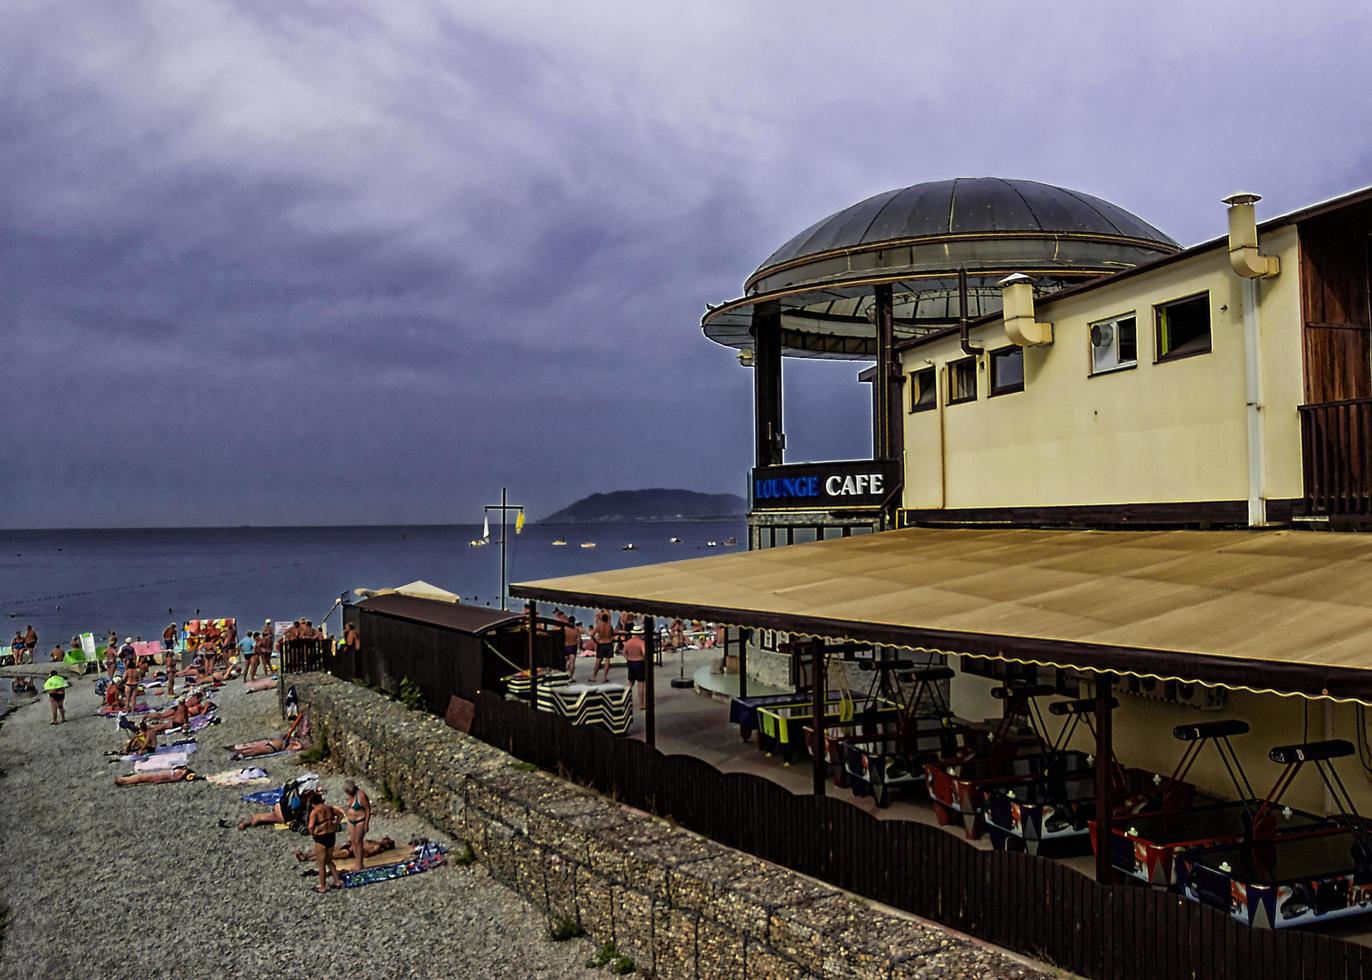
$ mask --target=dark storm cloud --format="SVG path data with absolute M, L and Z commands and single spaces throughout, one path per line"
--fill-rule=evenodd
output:
M 996 173 L 1058 182 L 1115 200 L 1187 242 L 1222 232 L 1220 196 L 1243 185 L 1266 193 L 1265 214 L 1370 182 L 1364 14 L 1336 4 L 978 6 L 874 5 L 844 12 L 826 4 L 563 5 L 545 4 L 18 3 L 0 33 L 0 395 L 0 454 L 27 479 L 0 483 L 0 526 L 471 520 L 503 483 L 542 513 L 590 491 L 651 484 L 739 490 L 749 455 L 750 379 L 729 353 L 702 340 L 697 324 L 705 303 L 729 299 L 762 256 L 824 214 L 889 187 L 960 174 Z M 788 366 L 787 432 L 797 457 L 862 453 L 868 397 L 852 364 Z

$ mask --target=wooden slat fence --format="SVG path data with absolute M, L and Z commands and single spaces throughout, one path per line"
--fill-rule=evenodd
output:
M 695 757 L 664 754 L 636 739 L 615 738 L 602 729 L 577 725 L 484 691 L 478 698 L 473 735 L 549 772 L 562 774 L 630 805 L 665 817 L 718 842 L 1087 977 L 1177 980 L 1206 977 L 1240 977 L 1244 980 L 1347 980 L 1372 975 L 1372 949 L 1318 933 L 1251 929 L 1221 913 L 1166 892 L 1135 885 L 1104 886 L 1058 862 L 1014 852 L 983 851 L 938 828 L 905 820 L 880 820 L 842 798 L 798 795 L 769 780 L 747 773 L 723 773 Z
M 1359 398 L 1299 406 L 1301 424 L 1305 515 L 1310 516 L 1372 518 L 1372 398 Z

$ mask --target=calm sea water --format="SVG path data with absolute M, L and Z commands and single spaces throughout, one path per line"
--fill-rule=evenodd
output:
M 479 526 L 386 526 L 388 527 L 0 531 L 0 640 L 7 646 L 14 631 L 32 624 L 39 635 L 39 655 L 83 631 L 158 638 L 168 622 L 199 617 L 235 616 L 243 625 L 305 617 L 319 624 L 337 596 L 358 587 L 384 588 L 422 579 L 481 604 L 498 605 L 500 547 L 470 548 Z M 509 534 L 510 581 L 529 580 L 721 553 L 705 544 L 735 536 L 745 546 L 745 523 L 737 521 L 576 526 L 527 525 L 521 535 Z M 329 622 L 330 632 L 338 632 L 337 612 Z M 582 541 L 596 541 L 595 550 L 577 547 Z M 558 536 L 568 540 L 566 548 L 551 545 Z M 0 700 L 8 694 L 9 683 L 0 685 Z

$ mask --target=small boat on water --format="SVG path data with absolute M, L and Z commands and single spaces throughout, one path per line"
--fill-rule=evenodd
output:
M 560 547 L 564 547 L 567 545 L 567 541 L 562 538 L 558 538 L 552 541 L 552 546 Z
M 597 547 L 596 542 L 583 542 L 578 546 L 583 549 L 593 549 Z
M 669 543 L 678 544 L 682 543 L 682 539 L 676 536 L 672 536 L 669 540 Z
M 735 546 L 737 545 L 737 541 L 736 537 L 730 536 L 724 540 L 723 545 L 726 547 Z
M 718 542 L 714 540 L 708 540 L 705 545 L 705 547 L 710 548 L 715 548 L 719 546 Z
M 629 551 L 636 550 L 635 544 L 631 542 L 623 546 L 621 550 L 625 551 Z
M 482 547 L 489 544 L 489 539 L 479 538 L 470 540 L 469 547 Z

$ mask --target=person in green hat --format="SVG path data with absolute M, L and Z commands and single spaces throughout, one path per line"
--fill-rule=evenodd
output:
M 65 721 L 65 713 L 64 702 L 66 690 L 70 685 L 66 678 L 61 675 L 57 670 L 53 668 L 44 684 L 44 690 L 49 696 L 52 715 L 52 720 L 49 724 L 56 725 Z

